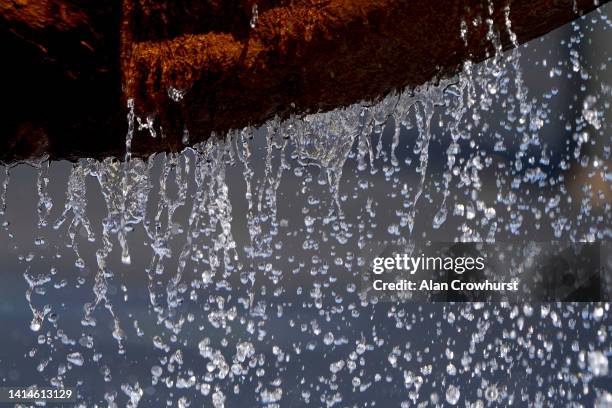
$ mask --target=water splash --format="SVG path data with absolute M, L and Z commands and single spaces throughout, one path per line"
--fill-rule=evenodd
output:
M 86 192 L 86 178 L 91 174 L 92 168 L 92 163 L 84 159 L 72 167 L 68 182 L 66 196 L 66 202 L 64 210 L 61 215 L 54 224 L 54 227 L 57 231 L 69 218 L 70 214 L 73 214 L 68 227 L 68 233 L 70 240 L 70 244 L 76 256 L 75 266 L 82 268 L 85 266 L 84 260 L 79 253 L 78 247 L 77 234 L 80 228 L 84 229 L 88 240 L 92 242 L 96 240 L 91 226 L 86 214 L 87 205 Z
M 359 293 L 360 272 L 368 262 L 362 251 L 380 241 L 405 243 L 409 251 L 417 240 L 493 241 L 541 234 L 571 241 L 610 238 L 609 219 L 610 151 L 606 113 L 612 94 L 606 85 L 581 89 L 566 112 L 552 106 L 561 90 L 558 81 L 569 76 L 585 85 L 599 69 L 578 53 L 578 34 L 572 35 L 568 58 L 557 63 L 549 56 L 534 63 L 551 81 L 542 94 L 529 92 L 520 61 L 530 57 L 529 47 L 502 53 L 501 37 L 515 43 L 509 3 L 502 10 L 506 33 L 497 31 L 492 12 L 461 24 L 459 35 L 466 44 L 472 29 L 482 24 L 491 45 L 491 59 L 479 65 L 468 61 L 456 77 L 389 94 L 381 100 L 280 121 L 275 118 L 260 128 L 238 129 L 178 153 L 163 154 L 144 160 L 131 158 L 131 145 L 136 127 L 156 135 L 153 118 L 137 118 L 130 100 L 124 160 L 81 160 L 70 167 L 63 208 L 50 231 L 47 225 L 53 214 L 48 163 L 38 164 L 35 191 L 38 195 L 36 234 L 46 241 L 21 255 L 36 345 L 27 355 L 38 358 L 36 368 L 54 386 L 96 372 L 104 390 L 92 404 L 123 405 L 229 406 L 242 399 L 269 406 L 309 404 L 336 406 L 385 396 L 405 407 L 423 403 L 479 406 L 587 402 L 605 406 L 610 396 L 597 382 L 609 376 L 609 304 L 488 305 L 475 303 L 431 307 L 370 300 Z M 49 290 L 64 294 L 86 285 L 88 269 L 92 268 L 94 299 L 85 305 L 81 328 L 72 332 L 64 325 L 73 306 L 44 297 Z M 77 268 L 37 274 L 40 260 L 60 263 L 52 232 L 65 230 L 73 253 L 65 255 Z M 502 381 L 519 367 L 539 380 L 538 389 L 513 387 Z M 119 360 L 104 343 L 106 325 L 119 346 Z M 8 168 L 0 190 L 0 209 L 7 205 Z M 469 371 L 475 384 L 459 384 L 457 377 Z M 168 89 L 168 97 L 181 103 L 183 91 Z M 144 296 L 152 316 L 136 307 Z M 92 210 L 99 204 L 105 209 L 99 221 Z M 136 373 L 135 361 L 146 366 L 145 376 Z M 587 335 L 575 340 L 570 334 L 582 329 Z M 465 348 L 455 341 L 465 335 Z M 287 386 L 287 378 L 296 378 L 295 385 Z M 108 313 L 96 314 L 101 304 Z
M 39 229 L 46 226 L 48 221 L 47 220 L 53 205 L 51 198 L 48 193 L 48 189 L 49 177 L 48 177 L 50 162 L 46 157 L 41 159 L 38 165 L 39 170 L 37 180 L 38 203 L 37 207 L 38 219 L 38 227 Z M 36 245 L 40 245 L 44 244 L 44 239 L 38 236 L 35 241 Z

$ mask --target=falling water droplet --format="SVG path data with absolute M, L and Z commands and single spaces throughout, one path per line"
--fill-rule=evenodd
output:
M 451 385 L 447 388 L 446 393 L 446 400 L 449 404 L 454 405 L 455 405 L 459 402 L 460 396 L 460 391 L 458 387 L 453 385 Z
M 254 4 L 252 7 L 251 13 L 250 26 L 253 30 L 255 28 L 258 22 L 259 17 L 258 8 L 257 4 Z

